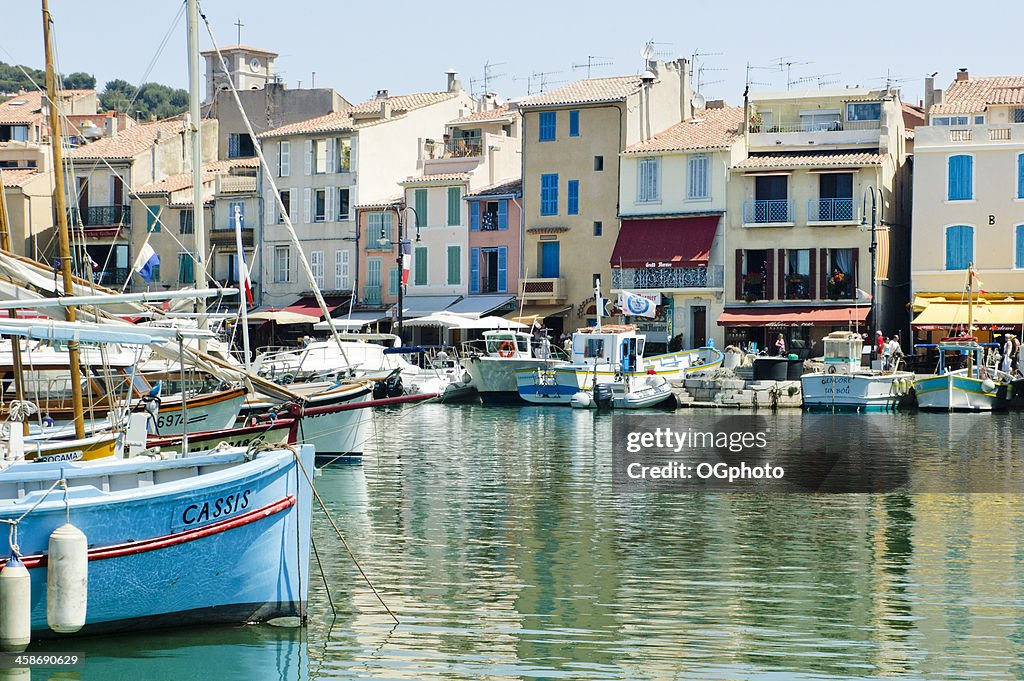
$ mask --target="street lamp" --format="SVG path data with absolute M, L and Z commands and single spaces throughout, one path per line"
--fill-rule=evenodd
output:
M 869 339 L 872 347 L 876 346 L 875 340 L 877 335 L 878 326 L 876 314 L 876 297 L 877 239 L 878 211 L 878 204 L 882 203 L 882 194 L 881 189 L 877 190 L 871 185 L 867 185 L 864 189 L 864 194 L 862 198 L 862 215 L 860 224 L 864 227 L 867 223 L 866 217 L 867 194 L 870 190 L 871 204 L 871 242 L 869 251 L 871 258 L 871 323 Z M 880 222 L 884 222 L 884 216 Z M 884 213 L 884 203 L 882 209 Z M 876 200 L 876 191 L 878 196 Z
M 397 204 L 391 204 L 387 208 L 394 211 L 397 216 L 397 232 L 398 244 L 397 262 L 399 274 L 397 326 L 397 335 L 402 339 L 404 315 L 403 304 L 405 284 L 401 280 L 404 270 L 405 247 L 408 243 L 406 237 L 405 226 L 403 222 L 403 215 L 406 210 L 412 211 L 415 220 L 416 242 L 420 242 L 420 223 L 418 214 L 414 207 Z M 382 224 L 380 238 L 381 245 L 387 245 L 390 241 L 387 227 Z

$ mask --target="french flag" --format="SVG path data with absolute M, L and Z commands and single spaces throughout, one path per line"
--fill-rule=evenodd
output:
M 400 247 L 402 249 L 403 257 L 403 268 L 401 278 L 401 282 L 403 286 L 407 286 L 409 278 L 411 265 L 411 244 L 407 241 L 402 241 Z
M 248 267 L 244 257 L 244 251 L 240 251 L 238 256 L 239 258 L 239 275 L 242 282 L 247 303 L 251 308 L 254 300 L 253 296 L 250 276 Z
M 135 262 L 133 268 L 147 284 L 151 283 L 156 269 L 160 264 L 159 256 L 148 242 L 143 245 Z

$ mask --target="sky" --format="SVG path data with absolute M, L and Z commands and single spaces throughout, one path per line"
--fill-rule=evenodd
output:
M 923 99 L 923 77 L 937 71 L 936 86 L 946 87 L 960 66 L 977 75 L 1022 74 L 1024 66 L 1018 52 L 1007 48 L 1020 42 L 1019 28 L 1024 10 L 1010 1 L 975 14 L 961 3 L 863 0 L 853 3 L 747 2 L 688 2 L 675 0 L 561 2 L 529 0 L 507 3 L 471 3 L 440 0 L 365 2 L 310 0 L 200 0 L 220 47 L 239 42 L 236 21 L 241 21 L 241 43 L 279 52 L 276 70 L 290 87 L 332 87 L 352 102 L 364 101 L 383 88 L 394 94 L 445 89 L 445 71 L 454 68 L 467 91 L 482 92 L 485 63 L 493 64 L 488 89 L 506 97 L 520 96 L 586 77 L 589 56 L 592 77 L 631 74 L 642 71 L 641 49 L 650 41 L 660 59 L 697 55 L 694 77 L 703 96 L 739 105 L 748 75 L 752 91 L 773 91 L 824 87 L 885 86 L 887 74 L 908 103 Z M 179 87 L 187 87 L 186 33 L 181 0 L 49 0 L 55 23 L 58 64 L 63 72 L 85 71 L 96 76 L 98 87 L 117 77 L 136 84 L 144 80 Z M 5 29 L 0 35 L 0 61 L 43 67 L 40 1 L 5 0 Z M 204 25 L 200 29 L 202 49 L 212 46 Z M 984 28 L 969 28 L 984 17 Z M 170 30 L 167 45 L 158 49 Z

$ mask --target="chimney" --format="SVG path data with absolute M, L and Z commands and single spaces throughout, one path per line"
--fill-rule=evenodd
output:
M 956 81 L 961 82 L 968 81 L 969 77 L 968 68 L 960 68 L 956 75 Z
M 385 99 L 389 97 L 389 89 L 378 89 L 375 96 L 376 99 Z
M 380 101 L 380 117 L 383 119 L 390 119 L 392 112 L 392 103 L 387 99 L 385 98 Z

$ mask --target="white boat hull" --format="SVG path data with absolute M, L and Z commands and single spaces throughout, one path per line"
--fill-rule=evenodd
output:
M 313 444 L 316 449 L 317 462 L 323 462 L 323 456 L 334 457 L 347 455 L 361 455 L 372 425 L 372 409 L 368 407 L 358 406 L 371 401 L 373 393 L 367 392 L 344 404 L 321 407 L 312 407 L 305 410 L 299 423 L 299 441 L 304 444 Z
M 908 393 L 914 380 L 914 374 L 907 372 L 902 372 L 883 374 L 860 372 L 852 374 L 815 372 L 803 375 L 801 379 L 803 406 L 808 409 L 835 409 L 869 411 L 886 410 L 894 409 L 902 397 Z
M 524 370 L 547 370 L 568 364 L 566 360 L 526 358 L 509 358 L 482 356 L 473 356 L 464 360 L 464 366 L 471 377 L 472 382 L 484 403 L 496 403 L 521 402 L 516 379 L 516 372 Z
M 985 380 L 966 375 L 966 370 L 959 370 L 945 374 L 926 378 L 915 382 L 915 392 L 919 408 L 924 410 L 945 411 L 991 411 L 1005 407 L 1005 401 L 998 396 L 998 384 L 994 390 L 986 390 Z

